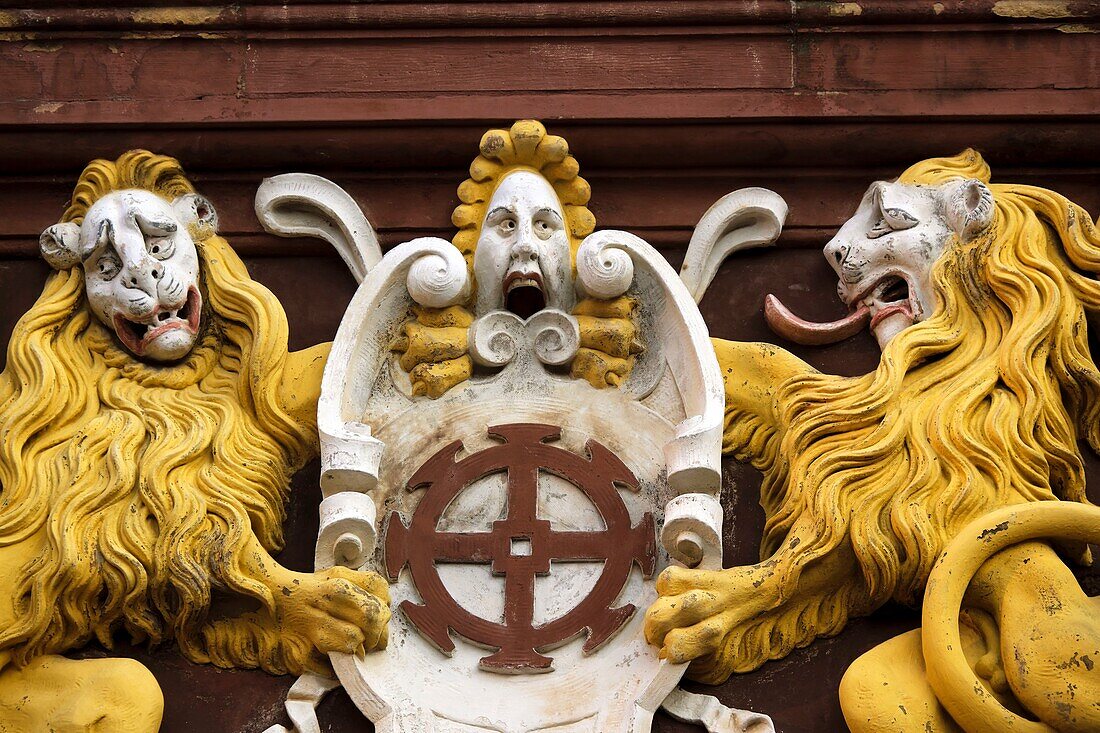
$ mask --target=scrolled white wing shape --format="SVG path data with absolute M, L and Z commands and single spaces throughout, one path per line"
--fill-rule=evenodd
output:
M 523 334 L 524 327 L 520 317 L 506 311 L 494 311 L 480 318 L 471 325 L 468 336 L 468 344 L 472 359 L 479 365 L 496 368 L 505 366 L 515 359 L 519 346 L 518 342 Z
M 354 199 L 336 183 L 319 176 L 303 173 L 288 173 L 265 179 L 256 192 L 254 203 L 256 215 L 267 232 L 283 237 L 315 237 L 329 242 L 341 256 L 357 282 L 362 282 L 368 271 L 381 260 L 382 254 L 375 231 Z
M 469 279 L 465 259 L 456 248 L 447 243 L 448 249 L 440 253 L 426 254 L 415 261 L 410 268 L 407 277 L 407 289 L 414 301 L 423 306 L 435 308 L 442 308 L 457 304 L 466 298 L 469 293 Z M 421 238 L 412 242 L 427 241 L 445 242 L 445 240 L 434 238 Z
M 662 707 L 671 717 L 684 722 L 702 724 L 708 733 L 775 733 L 774 725 L 769 716 L 751 711 L 729 708 L 713 696 L 691 693 L 677 688 L 662 702 Z
M 321 489 L 326 497 L 342 491 L 367 492 L 376 485 L 383 444 L 371 435 L 370 427 L 361 422 L 376 374 L 389 357 L 389 345 L 379 342 L 377 335 L 379 309 L 383 303 L 393 302 L 394 291 L 403 292 L 410 279 L 421 281 L 423 277 L 409 276 L 422 260 L 427 260 L 419 271 L 448 285 L 432 292 L 449 294 L 432 302 L 451 305 L 463 300 L 469 292 L 469 279 L 463 257 L 452 244 L 441 238 L 416 238 L 395 248 L 370 271 L 358 289 L 341 322 L 325 368 L 318 408 L 318 426 L 322 461 Z
M 573 359 L 580 345 L 580 331 L 576 319 L 559 310 L 548 309 L 535 314 L 527 324 L 528 332 L 533 335 L 533 345 L 536 356 L 544 364 L 556 366 L 564 365 Z
M 292 724 L 289 728 L 277 723 L 267 729 L 263 733 L 321 733 L 320 725 L 316 715 L 316 709 L 324 696 L 330 691 L 340 686 L 339 681 L 308 672 L 300 676 L 290 689 L 285 702 L 285 707 Z
M 634 278 L 634 264 L 629 254 L 616 246 L 619 233 L 613 229 L 593 233 L 584 240 L 578 250 L 576 257 L 578 289 L 581 295 L 601 299 L 612 299 L 622 295 L 630 288 Z
M 724 390 L 719 369 L 707 328 L 690 293 L 663 256 L 641 238 L 624 231 L 606 230 L 589 236 L 581 245 L 582 250 L 591 240 L 593 248 L 618 250 L 631 259 L 636 278 L 644 272 L 657 291 L 644 294 L 643 299 L 658 298 L 665 304 L 657 311 L 656 329 L 666 343 L 675 342 L 676 348 L 665 348 L 663 352 L 683 399 L 687 418 L 676 426 L 677 437 L 664 447 L 669 483 L 676 493 L 699 492 L 718 494 L 721 486 L 720 452 L 724 418 Z
M 701 300 L 725 258 L 734 251 L 773 244 L 780 234 L 788 212 L 787 204 L 780 195 L 768 189 L 751 187 L 737 190 L 722 197 L 705 212 L 694 229 L 680 272 L 680 277 L 697 304 Z

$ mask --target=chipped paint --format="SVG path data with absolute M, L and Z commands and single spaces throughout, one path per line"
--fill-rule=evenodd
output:
M 829 5 L 829 14 L 832 16 L 858 16 L 862 14 L 863 10 L 859 4 L 854 2 L 839 2 Z
M 32 53 L 54 53 L 62 49 L 62 44 L 58 43 L 28 43 L 22 46 L 23 50 Z
M 937 16 L 943 13 L 945 8 L 943 4 L 939 2 L 935 2 L 932 7 L 934 12 Z
M 135 10 L 132 17 L 135 23 L 143 23 L 161 25 L 201 25 L 217 19 L 221 13 L 221 8 L 146 8 Z
M 48 114 L 56 112 L 64 106 L 64 103 L 60 102 L 49 102 L 40 104 L 34 107 L 33 112 L 37 114 Z
M 998 534 L 1007 530 L 1009 526 L 1009 521 L 1004 521 L 991 528 L 986 529 L 982 531 L 978 538 L 980 540 L 984 540 L 994 535 Z
M 1100 26 L 1092 26 L 1084 24 L 1063 24 L 1056 27 L 1056 30 L 1065 33 L 1077 34 L 1078 33 L 1100 33 Z
M 1072 17 L 1076 15 L 1070 10 L 1068 2 L 1053 2 L 1049 0 L 1000 0 L 994 4 L 992 9 L 994 14 L 1004 17 L 1041 19 L 1048 18 L 1059 18 Z

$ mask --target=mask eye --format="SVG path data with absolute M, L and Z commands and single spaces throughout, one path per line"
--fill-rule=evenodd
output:
M 121 268 L 121 263 L 117 256 L 112 253 L 101 256 L 96 264 L 96 272 L 103 280 L 111 280 L 118 274 Z
M 533 228 L 536 235 L 541 239 L 547 239 L 553 235 L 555 228 L 552 223 L 544 219 L 536 219 L 533 224 Z
M 146 244 L 148 252 L 156 259 L 163 260 L 171 257 L 174 252 L 174 243 L 172 239 L 168 237 L 150 238 Z
M 502 232 L 509 233 L 516 229 L 516 222 L 514 218 L 510 217 L 505 217 L 498 222 L 498 227 Z

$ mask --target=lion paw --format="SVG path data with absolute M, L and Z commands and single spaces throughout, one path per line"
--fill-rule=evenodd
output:
M 384 649 L 387 643 L 390 615 L 388 585 L 377 573 L 355 571 L 338 566 L 311 574 L 295 574 L 291 580 L 275 590 L 278 621 L 281 633 L 304 637 L 319 653 L 356 653 Z
M 660 648 L 660 657 L 675 663 L 692 662 L 692 677 L 707 682 L 723 682 L 737 667 L 736 642 L 741 630 L 774 608 L 779 599 L 778 584 L 766 565 L 715 571 L 692 570 L 676 567 L 666 568 L 657 579 L 656 588 L 660 597 L 647 611 L 645 619 L 646 640 Z

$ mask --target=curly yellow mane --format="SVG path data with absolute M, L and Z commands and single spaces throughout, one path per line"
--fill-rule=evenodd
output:
M 313 426 L 297 423 L 279 406 L 277 391 L 287 357 L 288 322 L 274 295 L 250 278 L 242 262 L 223 239 L 211 235 L 198 243 L 203 275 L 204 333 L 189 358 L 177 366 L 148 366 L 129 356 L 86 307 L 81 268 L 51 274 L 38 300 L 18 323 L 9 344 L 6 369 L 0 377 L 0 409 L 5 416 L 0 449 L 0 545 L 42 541 L 42 550 L 15 579 L 18 625 L 0 630 L 0 649 L 11 649 L 18 665 L 40 654 L 61 652 L 84 644 L 93 636 L 109 647 L 116 630 L 125 629 L 136 642 L 175 639 L 189 659 L 207 661 L 201 633 L 216 591 L 244 594 L 271 608 L 270 591 L 241 570 L 237 562 L 247 538 L 254 535 L 269 551 L 281 548 L 288 479 L 315 451 Z M 175 159 L 134 150 L 114 162 L 98 160 L 89 165 L 78 183 L 64 220 L 78 221 L 97 198 L 113 190 L 144 187 L 170 199 L 192 189 Z
M 972 242 L 951 242 L 932 273 L 939 304 L 932 317 L 903 331 L 888 343 L 876 371 L 855 379 L 812 372 L 781 384 L 776 396 L 777 428 L 735 411 L 727 415 L 726 449 L 764 471 L 761 501 L 768 517 L 761 556 L 772 560 L 792 596 L 784 613 L 763 618 L 741 637 L 736 671 L 747 671 L 810 642 L 815 635 L 839 632 L 850 615 L 866 614 L 891 599 L 909 604 L 919 601 L 932 566 L 947 542 L 967 523 L 994 508 L 1020 502 L 1085 499 L 1085 476 L 1077 439 L 1100 451 L 1100 372 L 1089 353 L 1087 317 L 1100 309 L 1100 237 L 1087 212 L 1056 193 L 1027 185 L 991 185 L 996 211 L 993 227 Z M 933 186 L 961 176 L 989 181 L 989 168 L 977 153 L 968 151 L 954 158 L 926 160 L 911 167 L 898 179 L 903 183 Z M 826 594 L 802 600 L 793 590 L 806 566 L 837 552 L 853 552 L 860 571 Z
M 470 263 L 478 241 L 486 207 L 498 185 L 511 172 L 519 169 L 532 171 L 544 177 L 552 186 L 563 206 L 574 256 L 581 241 L 595 229 L 595 218 L 586 206 L 591 196 L 590 185 L 579 175 L 579 164 L 569 153 L 568 143 L 560 137 L 547 134 L 543 124 L 533 120 L 522 120 L 515 123 L 510 130 L 492 129 L 483 135 L 480 145 L 480 154 L 470 165 L 470 177 L 459 186 L 458 192 L 461 203 L 452 213 L 452 222 L 459 230 L 452 240 Z

